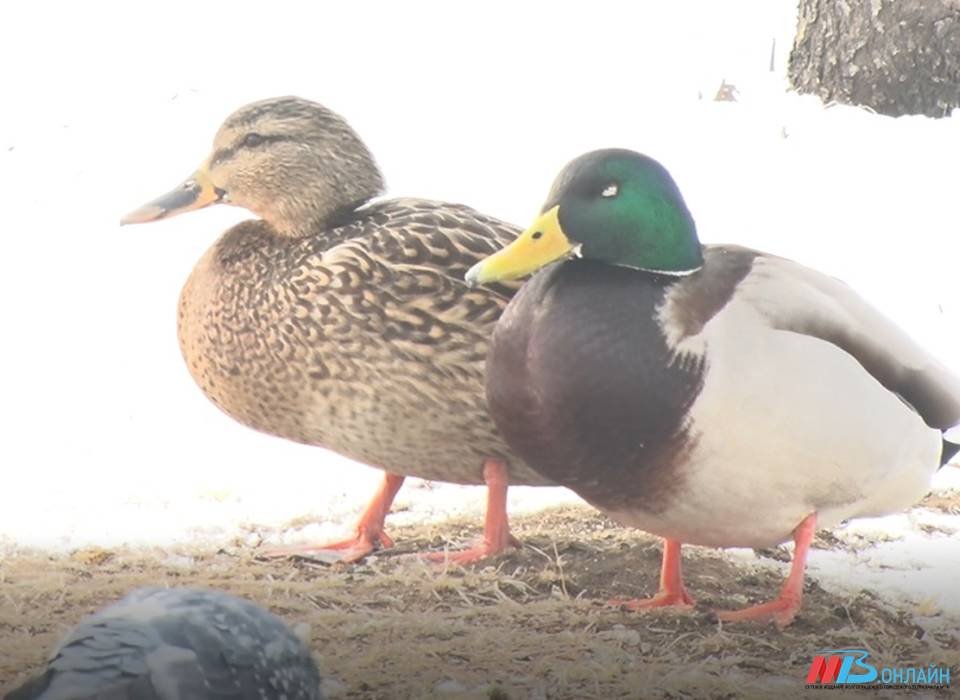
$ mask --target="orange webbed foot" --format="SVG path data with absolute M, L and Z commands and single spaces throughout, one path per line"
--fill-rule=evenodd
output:
M 754 621 L 772 621 L 780 628 L 786 627 L 793 621 L 801 607 L 805 566 L 810 544 L 815 534 L 816 513 L 811 513 L 794 530 L 795 549 L 790 572 L 778 597 L 769 602 L 734 611 L 719 611 L 715 613 L 719 620 L 727 622 Z

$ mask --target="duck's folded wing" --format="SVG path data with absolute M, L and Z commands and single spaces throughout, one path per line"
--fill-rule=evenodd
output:
M 861 298 L 843 282 L 791 261 L 773 256 L 757 255 L 749 274 L 741 281 L 736 294 L 738 300 L 748 304 L 758 311 L 771 328 L 817 337 L 842 349 L 857 360 L 876 380 L 911 406 L 930 427 L 945 431 L 945 440 L 960 441 L 960 379 L 891 321 Z

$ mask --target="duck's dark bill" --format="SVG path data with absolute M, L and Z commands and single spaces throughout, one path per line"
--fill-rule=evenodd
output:
M 176 188 L 129 213 L 121 219 L 120 225 L 151 222 L 210 205 L 222 201 L 225 195 L 224 191 L 214 186 L 205 168 L 201 168 Z
M 575 255 L 580 247 L 568 239 L 561 227 L 558 216 L 559 206 L 554 206 L 543 214 L 510 245 L 473 266 L 467 273 L 465 278 L 468 285 L 473 286 L 523 277 L 558 259 Z

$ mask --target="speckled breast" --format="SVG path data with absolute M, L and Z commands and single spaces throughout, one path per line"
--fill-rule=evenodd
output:
M 513 484 L 549 484 L 513 455 L 499 436 L 486 410 L 483 375 L 489 335 L 509 294 L 467 289 L 460 281 L 466 269 L 498 245 L 498 241 L 481 230 L 462 239 L 458 223 L 429 205 L 407 206 L 365 212 L 363 217 L 336 230 L 339 237 L 288 239 L 276 235 L 261 221 L 244 222 L 228 231 L 200 260 L 181 291 L 177 331 L 188 370 L 207 396 L 231 417 L 252 428 L 290 440 L 321 446 L 372 466 L 405 475 L 459 483 L 482 483 L 483 460 L 492 457 L 507 461 Z M 414 239 L 404 234 L 423 229 Z

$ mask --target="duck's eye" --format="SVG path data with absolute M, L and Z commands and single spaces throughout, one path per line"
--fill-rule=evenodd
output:
M 252 132 L 245 135 L 242 141 L 242 146 L 250 148 L 256 147 L 263 143 L 264 139 L 259 133 Z
M 543 232 L 541 231 L 537 231 L 532 234 L 532 239 L 536 240 L 541 238 L 543 234 Z
M 600 194 L 603 198 L 612 198 L 618 195 L 619 189 L 619 185 L 616 183 L 610 183 L 604 187 Z

